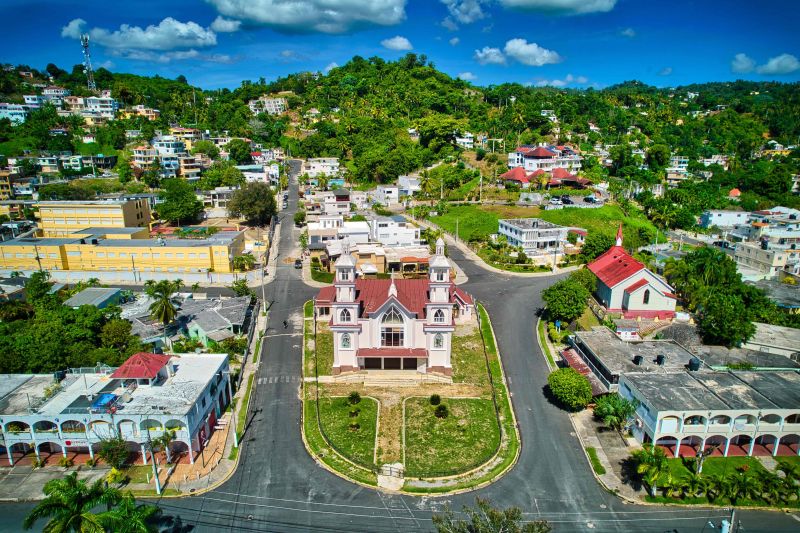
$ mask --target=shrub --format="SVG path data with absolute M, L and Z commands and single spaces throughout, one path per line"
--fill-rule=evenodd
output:
M 570 410 L 575 411 L 583 409 L 592 400 L 592 392 L 589 380 L 572 368 L 562 368 L 548 375 L 548 385 L 553 396 L 561 405 Z
M 35 458 L 37 459 L 33 459 L 32 464 L 33 468 L 41 468 L 45 466 L 45 460 L 40 458 Z
M 357 417 L 360 413 L 360 409 L 358 408 L 354 408 L 349 411 L 349 416 L 352 418 Z
M 93 468 L 98 464 L 98 460 L 96 459 L 90 458 L 85 463 L 87 467 Z
M 351 391 L 348 397 L 348 401 L 351 405 L 355 405 L 361 402 L 361 395 L 356 391 Z
M 435 416 L 442 419 L 447 418 L 449 415 L 449 410 L 445 404 L 440 404 L 438 405 L 437 405 L 434 411 Z
M 436 394 L 432 394 L 429 400 L 431 405 L 436 406 L 440 404 L 441 403 L 441 399 L 440 395 Z
M 59 460 L 58 464 L 62 467 L 67 468 L 71 467 L 74 463 L 73 460 L 62 456 Z
M 127 479 L 127 475 L 125 473 L 114 467 L 113 467 L 106 476 L 106 481 L 110 484 L 121 484 Z
M 126 462 L 128 458 L 129 452 L 127 448 L 127 443 L 120 436 L 102 440 L 100 444 L 100 448 L 98 452 L 99 457 L 103 459 L 108 464 L 114 468 L 117 469 L 121 468 Z
M 358 431 L 360 428 L 360 424 L 357 422 L 351 422 L 349 425 L 349 430 L 354 431 Z

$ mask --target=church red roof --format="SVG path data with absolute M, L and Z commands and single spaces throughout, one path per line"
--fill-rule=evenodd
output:
M 389 289 L 393 280 L 375 279 L 356 279 L 356 300 L 360 305 L 360 316 L 364 317 L 377 311 L 389 298 Z M 429 279 L 398 279 L 394 280 L 398 302 L 410 312 L 415 314 L 420 318 L 424 316 L 425 306 L 428 302 Z M 328 304 L 335 301 L 335 286 L 329 286 L 321 288 L 315 300 L 317 304 Z M 467 304 L 472 304 L 472 299 L 467 293 L 451 284 L 450 298 L 453 302 L 456 295 Z
M 586 267 L 595 274 L 602 283 L 611 288 L 638 272 L 645 269 L 645 265 L 633 258 L 620 246 L 613 246 Z
M 169 361 L 171 356 L 163 354 L 159 354 L 140 352 L 129 357 L 110 377 L 114 379 L 153 379 L 158 373 Z
M 631 294 L 633 293 L 644 286 L 648 285 L 648 282 L 644 279 L 640 279 L 640 280 L 630 286 L 626 288 L 624 292 Z

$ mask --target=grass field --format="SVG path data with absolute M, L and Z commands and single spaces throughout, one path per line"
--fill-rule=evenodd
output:
M 405 444 L 406 474 L 413 477 L 441 476 L 465 471 L 486 461 L 492 456 L 500 442 L 500 435 L 491 400 L 469 399 L 445 399 L 441 402 L 449 407 L 450 415 L 445 418 L 437 418 L 434 414 L 434 408 L 427 398 L 410 398 L 405 403 Z
M 587 307 L 581 317 L 577 318 L 577 324 L 581 330 L 585 331 L 589 331 L 593 327 L 601 325 L 599 321 L 592 311 Z
M 306 377 L 314 377 L 315 366 L 315 359 L 314 355 L 316 351 L 316 361 L 318 365 L 318 375 L 331 375 L 332 371 L 333 357 L 333 335 L 326 323 L 317 323 L 317 331 L 316 340 L 314 339 L 313 330 L 313 324 L 310 320 L 308 323 L 308 331 L 305 338 L 306 348 L 304 367 Z
M 453 335 L 452 340 L 451 361 L 453 369 L 453 383 L 467 383 L 479 385 L 488 385 L 488 378 L 480 331 L 476 328 L 473 332 L 468 335 Z
M 320 398 L 320 421 L 329 440 L 342 454 L 362 464 L 372 464 L 374 459 L 374 449 L 377 423 L 378 403 L 370 398 L 362 398 L 360 403 L 353 406 L 349 404 L 346 397 L 331 397 L 329 398 Z M 351 424 L 358 424 L 358 429 L 351 428 Z
M 605 474 L 606 470 L 600 462 L 597 453 L 596 449 L 593 447 L 587 447 L 586 451 L 590 459 L 592 467 L 596 474 L 601 475 Z
M 459 238 L 466 241 L 487 239 L 490 234 L 497 233 L 499 220 L 503 218 L 539 218 L 559 225 L 579 227 L 591 232 L 597 231 L 613 235 L 621 221 L 627 245 L 636 246 L 643 243 L 639 235 L 641 229 L 655 234 L 655 228 L 645 217 L 626 216 L 617 205 L 606 205 L 600 208 L 589 209 L 569 208 L 548 211 L 535 207 L 488 205 L 462 205 L 450 207 L 444 215 L 429 218 L 447 232 L 455 234 L 457 222 Z

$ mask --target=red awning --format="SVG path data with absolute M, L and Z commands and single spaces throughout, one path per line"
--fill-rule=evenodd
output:
M 357 350 L 357 357 L 389 357 L 394 358 L 398 357 L 403 358 L 427 358 L 428 356 L 427 350 L 423 348 L 408 348 L 384 347 L 382 348 L 362 348 Z

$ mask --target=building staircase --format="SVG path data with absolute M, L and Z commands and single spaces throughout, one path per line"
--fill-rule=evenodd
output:
M 365 386 L 384 387 L 411 387 L 426 383 L 445 384 L 451 384 L 453 378 L 437 374 L 428 374 L 404 370 L 362 370 L 362 371 L 344 374 L 333 377 L 333 382 L 338 383 L 359 383 Z

